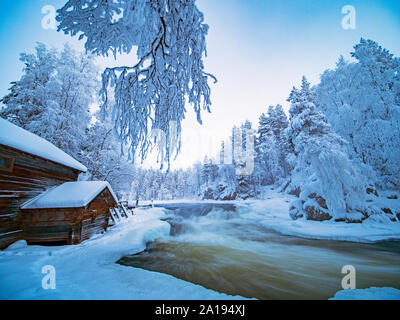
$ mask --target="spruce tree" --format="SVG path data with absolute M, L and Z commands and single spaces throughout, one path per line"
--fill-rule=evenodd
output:
M 290 124 L 287 131 L 288 138 L 291 143 L 294 156 L 294 168 L 292 174 L 292 188 L 301 188 L 300 200 L 292 205 L 291 210 L 292 219 L 305 215 L 307 219 L 322 220 L 333 218 L 337 220 L 343 219 L 348 220 L 358 220 L 363 218 L 362 212 L 365 189 L 365 180 L 360 174 L 358 168 L 351 162 L 346 151 L 346 142 L 340 136 L 335 133 L 315 104 L 315 96 L 307 79 L 303 76 L 301 90 L 293 89 L 288 100 L 291 104 L 290 113 Z

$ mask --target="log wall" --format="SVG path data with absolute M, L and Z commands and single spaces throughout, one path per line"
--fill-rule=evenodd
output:
M 107 188 L 102 193 L 97 196 L 82 212 L 82 222 L 81 237 L 80 242 L 88 239 L 92 236 L 99 233 L 103 232 L 107 230 L 109 224 L 110 214 L 110 209 L 117 206 L 117 204 Z
M 1 145 L 0 146 L 0 156 L 3 156 L 14 159 L 12 170 L 8 171 L 0 170 L 0 249 L 4 248 L 16 241 L 25 237 L 21 223 L 21 214 L 19 209 L 22 204 L 28 200 L 40 194 L 50 187 L 56 186 L 69 181 L 76 181 L 80 172 L 57 163 L 47 160 Z
M 117 206 L 108 189 L 104 189 L 86 208 L 36 209 L 26 209 L 22 211 L 21 225 L 24 231 L 24 238 L 30 244 L 49 244 L 53 245 L 60 244 L 78 244 L 96 234 L 106 231 L 109 224 L 110 212 L 110 208 Z

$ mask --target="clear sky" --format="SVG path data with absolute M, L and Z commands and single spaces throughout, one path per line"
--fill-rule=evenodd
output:
M 214 74 L 220 82 L 212 86 L 212 113 L 203 116 L 204 126 L 198 125 L 190 108 L 184 125 L 182 153 L 173 167 L 186 167 L 195 161 L 203 158 L 205 153 L 215 153 L 221 140 L 229 135 L 232 126 L 250 119 L 256 127 L 259 115 L 267 110 L 268 105 L 280 103 L 287 107 L 286 99 L 293 85 L 299 85 L 302 75 L 306 75 L 313 85 L 318 83 L 320 74 L 327 68 L 333 68 L 340 54 L 349 59 L 352 48 L 362 37 L 374 40 L 400 57 L 400 0 L 359 0 L 353 1 L 331 0 L 197 0 L 198 7 L 204 13 L 206 22 L 211 27 L 207 38 L 208 54 L 206 61 L 207 71 Z M 43 5 L 53 5 L 59 9 L 67 0 L 0 0 L 0 41 L 1 45 L 0 74 L 0 96 L 6 94 L 10 82 L 19 79 L 23 67 L 18 58 L 20 52 L 32 52 L 37 41 L 42 42 L 50 46 L 60 47 L 64 42 L 68 42 L 78 49 L 83 49 L 83 43 L 55 31 L 43 29 L 41 25 Z M 341 10 L 344 5 L 352 5 L 356 10 L 356 30 L 346 30 L 342 28 L 341 23 L 343 16 Z M 99 65 L 105 66 L 111 63 L 109 59 L 99 59 Z M 132 57 L 124 57 L 122 63 L 126 64 Z

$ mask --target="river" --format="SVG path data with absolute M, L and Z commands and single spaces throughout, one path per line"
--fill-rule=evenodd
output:
M 219 292 L 251 298 L 264 299 L 328 299 L 341 289 L 341 281 L 344 276 L 341 272 L 343 265 L 353 265 L 356 270 L 356 288 L 365 288 L 373 286 L 381 287 L 386 286 L 400 288 L 400 241 L 386 241 L 370 244 L 328 240 L 314 240 L 282 235 L 260 224 L 234 204 L 195 203 L 163 204 L 168 213 L 165 219 L 171 226 L 170 236 L 161 238 L 154 242 L 148 243 L 145 251 L 120 258 L 118 263 L 129 266 L 168 274 Z

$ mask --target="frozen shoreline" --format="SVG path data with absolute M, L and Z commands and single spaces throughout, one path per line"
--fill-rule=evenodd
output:
M 334 297 L 328 300 L 400 300 L 400 290 L 394 288 L 386 287 L 371 287 L 366 289 L 342 290 L 337 292 Z
M 152 299 L 174 300 L 197 299 L 203 300 L 226 299 L 237 299 L 241 297 L 231 297 L 173 277 L 168 275 L 119 265 L 115 262 L 124 255 L 143 251 L 147 242 L 169 233 L 170 227 L 168 223 L 160 220 L 164 215 L 163 210 L 156 208 L 149 210 L 136 209 L 136 215 L 123 223 L 110 229 L 107 233 L 95 237 L 76 246 L 51 247 L 31 246 L 24 245 L 24 241 L 17 242 L 4 251 L 0 251 L 0 299 L 27 299 L 31 300 L 42 299 L 111 299 L 135 299 L 139 300 Z M 56 290 L 44 290 L 41 285 L 44 274 L 40 273 L 45 265 L 54 265 L 56 272 Z
M 285 235 L 302 237 L 311 239 L 349 241 L 354 242 L 368 243 L 389 240 L 400 240 L 400 222 L 383 221 L 381 222 L 368 219 L 361 223 L 352 223 L 328 221 L 318 222 L 320 221 L 309 221 L 301 219 L 297 220 L 292 220 L 288 213 L 291 200 L 296 198 L 276 192 L 272 190 L 268 194 L 269 199 L 263 200 L 256 200 L 245 202 L 239 205 L 243 207 L 253 219 L 258 219 L 265 226 Z
M 240 209 L 241 215 L 251 219 L 256 219 L 265 226 L 284 235 L 321 240 L 331 240 L 370 243 L 388 240 L 400 240 L 400 222 L 380 221 L 372 221 L 368 219 L 361 223 L 353 223 L 326 221 L 321 222 L 317 221 L 309 221 L 301 219 L 297 220 L 292 220 L 289 216 L 289 212 L 290 202 L 298 198 L 268 189 L 264 193 L 265 200 L 233 200 L 229 201 L 207 200 L 186 200 L 158 201 L 153 204 L 158 205 L 180 203 L 184 204 L 197 203 L 222 204 L 234 204 Z M 400 200 L 396 200 L 396 205 L 400 207 Z
M 167 222 L 159 220 L 165 216 L 164 208 L 154 208 L 142 209 L 134 209 L 137 214 L 103 234 L 75 246 L 52 247 L 28 246 L 21 240 L 0 253 L 0 299 L 151 299 L 179 300 L 192 299 L 206 300 L 231 299 L 244 299 L 219 293 L 165 274 L 119 265 L 115 262 L 123 256 L 143 251 L 147 242 L 169 234 L 170 226 Z M 342 222 L 320 222 L 300 220 L 294 221 L 287 214 L 292 197 L 269 190 L 265 200 L 231 201 L 227 202 L 215 201 L 170 201 L 166 203 L 232 203 L 236 205 L 241 216 L 246 219 L 257 219 L 261 224 L 285 235 L 296 236 L 307 238 L 364 242 L 371 242 L 392 239 L 400 239 L 400 223 L 382 224 L 349 224 Z M 53 265 L 56 270 L 56 290 L 42 290 L 41 282 L 44 276 L 41 272 L 44 265 Z

